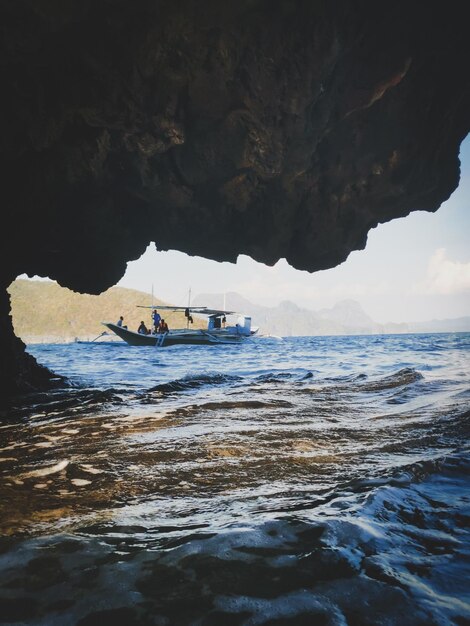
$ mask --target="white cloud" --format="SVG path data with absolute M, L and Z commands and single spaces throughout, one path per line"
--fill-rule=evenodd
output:
M 414 291 L 421 294 L 432 295 L 446 295 L 462 293 L 470 291 L 470 262 L 466 263 L 451 260 L 447 257 L 445 248 L 439 248 L 434 253 L 428 262 L 427 273 L 425 280 L 415 285 Z

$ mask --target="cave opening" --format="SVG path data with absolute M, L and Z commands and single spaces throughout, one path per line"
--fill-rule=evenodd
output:
M 192 290 L 191 305 L 256 311 L 254 321 L 264 334 L 283 335 L 339 333 L 342 324 L 324 326 L 328 315 L 339 315 L 338 308 L 343 307 L 342 316 L 362 316 L 363 326 L 356 327 L 356 332 L 403 332 L 415 330 L 468 330 L 469 292 L 467 250 L 470 142 L 468 138 L 461 145 L 460 154 L 461 170 L 459 187 L 435 214 L 416 212 L 407 217 L 379 226 L 370 232 L 365 251 L 353 252 L 341 266 L 313 274 L 295 270 L 284 259 L 269 267 L 241 254 L 236 263 L 219 262 L 174 251 L 159 251 L 152 241 L 141 257 L 128 263 L 124 275 L 114 286 L 99 295 L 80 294 L 64 288 L 47 278 L 21 276 L 9 286 L 13 327 L 17 336 L 25 342 L 27 353 L 35 355 L 34 344 L 87 342 L 92 343 L 115 339 L 100 323 L 104 321 L 117 321 L 122 314 L 130 328 L 137 329 L 144 313 L 138 307 L 144 305 L 172 304 L 182 306 L 188 304 L 188 291 Z M 187 322 L 182 314 L 170 317 L 170 328 L 183 327 Z M 66 368 L 57 373 L 66 380 L 69 375 Z M 150 310 L 145 312 L 145 322 L 151 326 Z M 401 241 L 400 256 L 396 255 L 396 241 Z M 314 316 L 323 311 L 322 325 Z M 203 327 L 202 321 L 196 317 L 199 326 Z M 442 323 L 431 325 L 433 319 Z

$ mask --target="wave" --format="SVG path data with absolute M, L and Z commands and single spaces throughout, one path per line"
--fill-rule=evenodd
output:
M 282 382 L 291 379 L 293 375 L 288 372 L 281 372 L 277 373 L 269 373 L 260 375 L 255 378 L 257 382 L 267 383 Z
M 349 382 L 356 382 L 358 381 L 367 379 L 367 374 L 363 373 L 358 373 L 360 374 L 351 374 L 343 376 L 331 377 L 327 377 L 324 379 L 328 381 L 348 383 Z
M 372 381 L 356 386 L 362 391 L 382 391 L 408 385 L 423 379 L 423 374 L 412 368 L 403 368 L 393 374 L 384 377 L 376 381 Z
M 96 389 L 67 388 L 67 389 L 55 390 L 31 394 L 18 399 L 17 403 L 0 412 L 0 420 L 7 421 L 27 418 L 31 416 L 49 418 L 66 417 L 76 413 L 84 414 L 97 411 L 97 407 L 104 408 L 110 405 L 123 403 L 122 395 L 129 394 L 129 390 L 113 389 L 100 390 Z
M 353 374 L 337 377 L 328 377 L 324 379 L 328 384 L 320 389 L 321 391 L 338 392 L 377 392 L 395 389 L 406 386 L 423 379 L 423 374 L 412 368 L 403 368 L 392 374 L 379 379 L 365 382 L 359 382 L 367 378 L 366 373 Z M 301 391 L 304 393 L 318 393 L 319 389 L 308 387 Z M 303 380 L 308 380 L 309 376 L 305 376 Z M 401 403 L 398 399 L 395 403 Z M 337 384 L 331 385 L 332 382 Z
M 198 410 L 210 410 L 245 409 L 252 409 L 275 408 L 280 407 L 287 408 L 291 408 L 293 404 L 285 400 L 278 399 L 269 401 L 249 400 L 224 401 L 216 402 L 209 402 L 198 405 Z
M 237 376 L 222 374 L 214 374 L 212 375 L 189 375 L 182 378 L 167 383 L 163 383 L 149 389 L 148 392 L 157 392 L 163 394 L 167 394 L 185 391 L 205 386 L 223 385 L 239 381 L 242 379 Z
M 293 380 L 297 382 L 309 380 L 313 378 L 319 372 L 316 370 L 310 371 L 306 371 L 303 369 L 292 372 L 270 372 L 261 374 L 255 378 L 255 383 L 264 383 L 268 384 L 273 383 L 287 383 Z

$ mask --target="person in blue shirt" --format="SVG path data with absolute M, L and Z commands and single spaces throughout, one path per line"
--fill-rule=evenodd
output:
M 158 332 L 159 327 L 161 319 L 161 317 L 157 310 L 154 310 L 152 315 L 154 327 L 154 332 Z

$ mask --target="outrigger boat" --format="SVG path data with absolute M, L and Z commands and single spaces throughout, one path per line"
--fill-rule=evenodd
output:
M 241 343 L 258 332 L 258 328 L 251 329 L 251 317 L 237 314 L 236 312 L 213 309 L 205 307 L 191 307 L 157 306 L 159 307 L 142 306 L 139 308 L 144 308 L 173 311 L 184 311 L 189 326 L 185 329 L 171 329 L 166 332 L 152 332 L 148 334 L 142 334 L 110 322 L 102 322 L 106 327 L 130 345 L 137 346 L 146 346 L 165 347 L 179 344 L 198 345 L 231 344 Z M 190 329 L 189 324 L 192 320 L 191 313 L 207 316 L 208 320 L 207 329 Z M 232 325 L 226 325 L 226 316 L 239 315 L 236 323 Z

